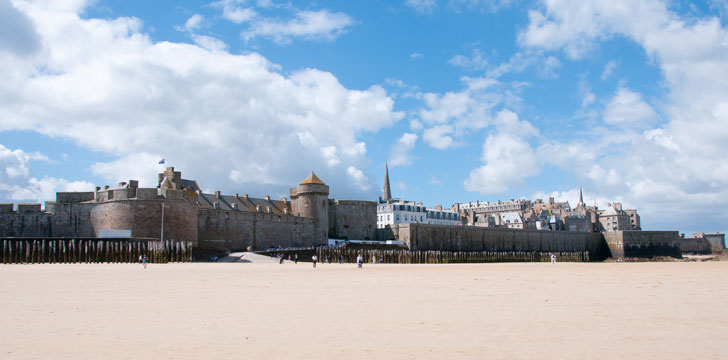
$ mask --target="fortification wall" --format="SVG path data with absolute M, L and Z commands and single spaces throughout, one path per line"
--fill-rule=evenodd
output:
M 52 233 L 54 237 L 93 237 L 95 236 L 90 219 L 90 213 L 92 208 L 97 205 L 94 203 L 55 203 L 54 212 L 52 218 Z
M 2 212 L 0 212 L 0 237 L 27 237 L 52 236 L 52 214 L 39 211 L 33 211 L 17 212 L 13 211 L 13 204 L 3 204 Z
M 555 252 L 589 251 L 591 260 L 601 260 L 610 256 L 609 251 L 600 233 L 506 229 L 498 228 L 494 229 L 469 226 L 452 226 L 409 223 L 400 225 L 392 230 L 397 240 L 404 241 L 410 250 L 474 251 L 522 251 Z
M 725 233 L 706 233 L 704 235 L 705 239 L 709 241 L 711 245 L 711 249 L 713 253 L 718 253 L 722 252 L 725 248 Z
M 617 258 L 630 257 L 642 257 L 669 256 L 677 258 L 681 258 L 681 240 L 677 231 L 646 231 L 625 230 L 619 231 L 602 232 L 613 257 Z
M 703 254 L 710 254 L 712 251 L 711 247 L 711 243 L 707 239 L 703 238 L 680 238 L 680 250 L 682 253 Z
M 90 221 L 93 232 L 91 236 L 98 236 L 100 230 L 131 230 L 133 238 L 152 238 L 159 239 L 161 235 L 162 221 L 162 203 L 164 203 L 164 240 L 191 242 L 194 247 L 198 244 L 197 204 L 184 200 L 114 200 L 96 204 L 90 211 Z
M 225 251 L 232 250 L 243 250 L 251 247 L 257 250 L 275 247 L 295 247 L 310 246 L 314 244 L 314 219 L 295 216 L 210 209 L 199 209 L 197 220 L 199 225 L 198 244 L 200 249 L 205 250 Z
M 328 214 L 329 238 L 334 238 L 352 240 L 371 240 L 376 239 L 376 224 L 377 222 L 376 203 L 368 201 L 340 200 L 338 202 L 330 201 L 328 209 Z
M 56 203 L 76 203 L 88 201 L 91 201 L 95 199 L 95 192 L 92 191 L 88 192 L 56 192 Z

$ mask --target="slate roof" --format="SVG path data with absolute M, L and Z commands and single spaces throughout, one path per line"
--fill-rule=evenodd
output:
M 269 200 L 257 198 L 229 195 L 221 195 L 219 199 L 213 194 L 198 193 L 198 207 L 206 209 L 215 209 L 248 212 L 258 212 L 256 207 L 260 205 L 262 213 L 268 213 L 268 206 L 273 214 L 283 215 L 288 207 L 287 203 L 281 200 Z M 214 207 L 217 201 L 219 207 Z

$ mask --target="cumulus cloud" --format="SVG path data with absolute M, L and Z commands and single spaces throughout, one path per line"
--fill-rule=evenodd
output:
M 616 62 L 613 60 L 608 62 L 605 66 L 600 78 L 603 81 L 607 80 L 614 72 L 616 68 Z
M 305 10 L 298 10 L 293 19 L 282 20 L 263 18 L 254 21 L 248 29 L 242 32 L 242 36 L 245 41 L 249 41 L 254 38 L 259 37 L 267 38 L 279 44 L 289 44 L 295 36 L 308 40 L 321 40 L 330 41 L 347 32 L 347 28 L 355 23 L 354 19 L 345 13 L 337 12 L 330 12 L 326 10 L 311 11 Z
M 513 106 L 521 101 L 513 84 L 503 84 L 496 79 L 485 77 L 472 78 L 464 76 L 461 80 L 465 87 L 460 91 L 447 92 L 443 94 L 433 93 L 419 94 L 418 98 L 423 99 L 424 105 L 418 112 L 420 120 L 413 129 L 423 127 L 424 129 L 422 139 L 431 147 L 442 150 L 461 144 L 462 136 L 497 124 L 493 117 L 497 106 Z
M 550 0 L 544 2 L 542 9 L 529 12 L 529 24 L 518 36 L 521 46 L 543 50 L 560 50 L 573 59 L 579 59 L 596 47 L 601 40 L 613 37 L 624 37 L 640 45 L 661 71 L 667 92 L 659 113 L 665 118 L 655 129 L 656 111 L 643 100 L 641 94 L 625 88 L 619 88 L 604 110 L 605 123 L 622 128 L 618 136 L 601 137 L 609 130 L 595 129 L 587 140 L 598 147 L 594 160 L 602 170 L 593 167 L 589 174 L 610 176 L 611 171 L 620 178 L 621 185 L 608 190 L 610 194 L 620 194 L 642 205 L 644 215 L 653 216 L 668 227 L 676 224 L 697 227 L 728 221 L 728 212 L 714 200 L 728 197 L 728 162 L 723 155 L 727 149 L 728 126 L 728 78 L 715 75 L 728 73 L 728 30 L 718 17 L 683 17 L 670 10 L 669 2 L 654 0 L 636 2 L 623 0 L 607 1 Z M 639 128 L 623 127 L 635 120 Z
M 538 171 L 540 167 L 532 148 L 525 140 L 512 134 L 498 134 L 487 137 L 483 145 L 483 152 L 482 159 L 484 165 L 471 171 L 464 183 L 466 190 L 477 192 L 481 194 L 495 194 L 502 193 L 510 188 L 522 185 L 526 176 Z
M 538 130 L 528 122 L 520 119 L 514 112 L 507 110 L 502 110 L 497 115 L 494 120 L 497 131 L 489 135 L 484 141 L 482 157 L 483 165 L 471 171 L 464 183 L 466 190 L 487 194 L 495 194 L 502 193 L 511 188 L 520 186 L 525 183 L 525 179 L 540 172 L 541 164 L 536 156 L 536 152 L 529 143 L 528 139 L 539 134 Z
M 406 0 L 405 5 L 411 8 L 420 13 L 427 14 L 432 13 L 437 7 L 437 0 Z
M 418 136 L 413 133 L 404 133 L 391 148 L 391 155 L 388 162 L 390 166 L 394 167 L 399 166 L 403 166 L 410 165 L 415 157 L 410 153 L 414 148 Z
M 222 50 L 212 51 L 196 45 L 168 42 L 153 42 L 143 31 L 143 23 L 137 18 L 87 19 L 77 15 L 84 7 L 55 7 L 29 2 L 21 11 L 35 23 L 45 49 L 30 62 L 18 62 L 0 54 L 0 93 L 13 95 L 0 97 L 0 131 L 21 130 L 67 139 L 81 147 L 108 155 L 112 160 L 94 164 L 90 170 L 113 183 L 137 176 L 144 186 L 156 186 L 155 166 L 160 157 L 167 157 L 187 177 L 196 178 L 202 187 L 231 192 L 284 193 L 313 169 L 332 187 L 332 196 L 366 197 L 367 176 L 360 169 L 368 168 L 366 145 L 359 136 L 391 125 L 404 116 L 393 110 L 394 102 L 380 86 L 357 90 L 347 89 L 330 73 L 314 69 L 307 69 L 281 74 L 278 67 L 259 54 L 234 55 Z
M 455 129 L 449 125 L 439 125 L 426 129 L 423 134 L 423 139 L 426 143 L 432 147 L 437 149 L 442 150 L 452 147 L 455 143 L 451 135 Z
M 212 3 L 212 6 L 222 9 L 222 17 L 237 24 L 240 24 L 249 21 L 258 15 L 253 8 L 249 7 L 244 7 L 240 5 L 245 2 L 240 0 L 223 0 Z
M 478 10 L 484 13 L 496 12 L 500 10 L 509 6 L 514 0 L 450 0 L 450 5 L 455 11 L 472 10 Z
M 29 153 L 19 149 L 12 150 L 0 144 L 0 201 L 7 202 L 40 202 L 55 199 L 55 193 L 59 191 L 91 191 L 95 188 L 91 183 L 80 181 L 70 181 L 65 179 L 50 177 L 37 178 L 33 173 L 31 163 L 35 161 L 49 162 L 49 157 L 37 152 Z
M 0 19 L 4 19 L 0 23 L 0 51 L 4 50 L 22 56 L 34 53 L 40 49 L 40 38 L 35 30 L 31 19 L 12 5 L 9 0 L 0 0 Z
M 488 62 L 480 51 L 476 49 L 473 52 L 472 56 L 467 56 L 459 54 L 452 57 L 448 60 L 448 64 L 470 70 L 480 70 L 484 69 L 488 66 Z
M 606 123 L 622 127 L 640 127 L 647 125 L 654 121 L 657 115 L 653 109 L 647 103 L 642 100 L 641 94 L 631 91 L 626 88 L 619 88 L 605 109 L 604 120 Z

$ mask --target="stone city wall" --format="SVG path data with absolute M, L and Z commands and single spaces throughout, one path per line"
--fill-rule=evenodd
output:
M 163 200 L 114 200 L 96 204 L 90 211 L 90 218 L 93 230 L 93 236 L 98 236 L 100 230 L 131 230 L 132 237 L 139 238 L 145 238 L 160 239 L 162 228 L 162 204 L 164 204 L 164 240 L 189 242 L 196 247 L 198 238 L 197 223 L 197 204 L 184 200 Z
M 711 243 L 707 239 L 703 238 L 680 238 L 680 250 L 682 253 L 699 254 L 710 254 L 712 251 L 711 247 Z
M 197 221 L 199 228 L 199 249 L 210 251 L 242 251 L 250 247 L 256 250 L 260 250 L 275 247 L 295 247 L 310 246 L 314 244 L 314 219 L 288 215 L 243 212 L 226 210 L 200 209 L 198 213 Z
M 0 237 L 22 237 L 51 236 L 53 227 L 52 224 L 52 214 L 40 211 L 40 204 L 18 204 L 18 211 L 14 211 L 14 204 L 0 204 Z
M 624 230 L 622 231 L 610 231 L 602 233 L 609 248 L 614 258 L 619 258 L 667 256 L 681 258 L 681 240 L 677 231 L 648 231 Z
M 371 240 L 376 239 L 376 229 L 377 215 L 376 211 L 377 203 L 368 201 L 342 200 L 337 201 L 329 200 L 328 214 L 329 238 L 353 240 Z
M 589 251 L 591 260 L 602 260 L 610 256 L 601 233 L 548 231 L 534 230 L 506 229 L 500 228 L 496 229 L 467 226 L 455 226 L 420 224 L 401 224 L 397 229 L 393 231 L 397 234 L 397 240 L 404 241 L 410 250 L 473 251 L 495 251 L 502 252 L 506 251 L 527 252 L 531 251 L 540 252 L 566 252 Z

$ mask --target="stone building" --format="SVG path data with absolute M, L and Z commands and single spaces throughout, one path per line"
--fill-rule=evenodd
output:
M 602 210 L 598 210 L 598 216 L 601 231 L 638 230 L 641 229 L 633 227 L 640 222 L 638 216 L 636 222 L 632 222 L 636 215 L 636 210 L 631 210 L 629 213 L 623 210 L 621 203 L 609 203 L 607 209 Z M 631 217 L 630 214 L 634 214 Z
M 278 247 L 324 245 L 328 243 L 330 216 L 334 219 L 334 231 L 348 236 L 373 238 L 376 221 L 376 203 L 369 202 L 332 201 L 328 199 L 329 187 L 313 173 L 296 187 L 290 190 L 291 199 L 254 198 L 247 195 L 223 195 L 219 190 L 211 194 L 202 192 L 196 181 L 183 179 L 181 173 L 170 167 L 158 176 L 158 186 L 154 188 L 140 188 L 137 181 L 122 182 L 116 187 L 107 186 L 88 192 L 57 193 L 56 201 L 46 202 L 45 210 L 41 210 L 40 204 L 20 204 L 16 212 L 12 204 L 0 204 L 0 237 L 99 237 L 106 233 L 135 238 L 190 242 L 199 251 L 229 251 Z

